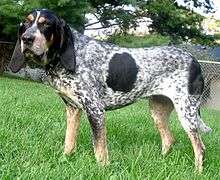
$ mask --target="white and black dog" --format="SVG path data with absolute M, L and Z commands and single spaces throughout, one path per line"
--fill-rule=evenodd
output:
M 66 132 L 64 154 L 70 154 L 75 150 L 77 133 L 79 128 L 81 110 L 86 111 L 93 132 L 94 140 L 94 148 L 96 159 L 103 165 L 108 163 L 108 157 L 105 122 L 105 110 L 119 108 L 135 102 L 139 98 L 149 98 L 150 109 L 154 120 L 162 139 L 162 154 L 166 154 L 170 149 L 174 141 L 173 137 L 168 126 L 168 119 L 173 109 L 175 108 L 182 126 L 191 140 L 195 155 L 195 165 L 198 170 L 202 172 L 204 152 L 205 148 L 197 130 L 210 131 L 210 128 L 205 125 L 199 115 L 200 101 L 204 86 L 204 82 L 199 63 L 188 53 L 174 47 L 163 46 L 165 47 L 141 48 L 134 49 L 128 48 L 122 48 L 112 44 L 95 40 L 70 29 L 66 23 L 52 12 L 46 9 L 39 9 L 31 12 L 20 26 L 17 43 L 10 63 L 10 67 L 13 72 L 17 72 L 27 63 L 33 62 L 41 66 L 45 71 L 50 84 L 62 98 L 66 104 L 67 114 L 67 128 Z

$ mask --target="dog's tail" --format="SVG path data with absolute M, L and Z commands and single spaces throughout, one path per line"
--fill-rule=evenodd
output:
M 198 115 L 198 126 L 199 130 L 200 130 L 205 133 L 209 133 L 213 130 L 211 128 L 206 125 L 203 121 L 201 117 L 200 109 L 199 108 Z

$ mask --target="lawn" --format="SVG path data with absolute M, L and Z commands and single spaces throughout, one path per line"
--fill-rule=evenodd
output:
M 114 35 L 108 38 L 108 41 L 112 43 L 116 44 L 122 47 L 137 48 L 146 47 L 159 46 L 163 45 L 167 45 L 169 44 L 171 40 L 170 37 L 166 36 L 163 36 L 159 34 L 151 34 L 143 36 L 138 36 L 132 35 L 126 34 L 128 35 Z
M 77 152 L 68 158 L 63 155 L 63 145 L 66 125 L 64 104 L 51 88 L 29 81 L 0 77 L 0 107 L 1 111 L 0 116 L 0 179 L 12 179 L 16 178 L 21 179 L 179 179 L 220 179 L 220 111 L 203 110 L 202 115 L 206 122 L 215 130 L 210 134 L 203 134 L 203 139 L 207 149 L 204 172 L 201 176 L 194 173 L 194 157 L 191 145 L 174 112 L 171 119 L 171 128 L 177 140 L 172 152 L 167 157 L 162 157 L 160 153 L 161 143 L 159 136 L 148 111 L 147 102 L 143 100 L 122 109 L 113 111 L 107 113 L 108 146 L 110 151 L 110 157 L 111 161 L 110 165 L 104 168 L 96 164 L 93 152 L 90 134 L 91 134 L 88 122 L 83 114 L 78 143 Z

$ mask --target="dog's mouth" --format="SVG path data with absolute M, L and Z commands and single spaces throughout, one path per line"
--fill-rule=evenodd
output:
M 47 63 L 47 55 L 44 51 L 43 53 L 39 55 L 35 54 L 32 50 L 28 49 L 25 49 L 23 53 L 24 53 L 25 59 L 26 62 L 29 63 L 27 62 L 32 62 L 42 66 L 45 66 Z
M 41 55 L 38 55 L 33 52 L 33 51 L 27 48 L 27 49 L 24 50 L 24 54 L 26 58 L 31 59 L 35 59 L 35 58 L 39 59 L 43 58 L 44 54 L 43 52 Z

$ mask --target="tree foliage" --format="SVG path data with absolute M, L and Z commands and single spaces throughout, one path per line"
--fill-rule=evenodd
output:
M 151 31 L 159 33 L 159 34 L 171 36 L 173 42 L 184 41 L 189 39 L 194 42 L 205 43 L 211 43 L 215 40 L 211 37 L 207 36 L 203 33 L 201 24 L 204 18 L 203 16 L 196 13 L 191 9 L 181 6 L 174 0 L 151 0 L 143 1 L 135 0 L 131 1 L 127 0 L 121 1 L 112 1 L 105 5 L 103 0 L 95 0 L 93 6 L 96 9 L 97 17 L 104 27 L 107 27 L 112 25 L 116 22 L 119 26 L 121 28 L 122 32 L 126 32 L 127 29 L 131 27 L 136 27 L 136 23 L 138 18 L 144 17 L 148 17 L 152 19 L 152 23 L 150 26 Z M 208 0 L 203 1 L 197 0 L 184 0 L 186 4 L 193 4 L 193 8 L 203 8 L 205 13 L 209 12 L 213 12 L 212 1 Z M 127 9 L 123 9 L 123 5 L 129 4 L 131 3 L 137 9 L 134 11 Z
M 167 35 L 171 36 L 175 42 L 177 39 L 186 40 L 190 39 L 196 41 L 194 40 L 199 40 L 199 42 L 202 38 L 208 40 L 209 38 L 208 36 L 206 37 L 201 30 L 202 30 L 202 28 L 201 24 L 204 18 L 204 17 L 192 11 L 187 9 L 184 7 L 178 6 L 178 4 L 172 0 L 149 0 L 146 5 L 146 7 L 148 10 L 148 17 L 149 17 L 153 20 L 151 25 L 150 26 L 151 29 L 163 35 Z
M 139 1 L 135 0 L 120 0 L 122 1 L 116 0 L 90 0 L 90 4 L 93 10 L 94 14 L 96 14 L 96 16 L 98 20 L 99 23 L 100 21 L 103 27 L 109 27 L 113 25 L 118 25 L 120 28 L 122 32 L 126 32 L 129 28 L 138 26 L 137 25 L 137 19 L 144 16 L 144 15 L 138 6 Z M 131 8 L 131 6 L 135 7 L 137 8 Z M 125 7 L 127 4 L 127 8 Z
M 152 31 L 171 36 L 174 39 L 178 39 L 187 40 L 187 38 L 191 39 L 195 38 L 200 39 L 204 36 L 201 32 L 201 24 L 203 17 L 184 7 L 178 5 L 175 0 L 148 0 L 146 1 L 140 0 L 71 0 L 1 0 L 0 5 L 0 39 L 15 40 L 17 26 L 27 13 L 33 9 L 38 8 L 47 8 L 54 11 L 68 22 L 72 26 L 79 30 L 84 30 L 86 22 L 85 14 L 89 12 L 95 14 L 101 24 L 105 27 L 109 27 L 114 24 L 118 24 L 123 33 L 124 32 L 131 27 L 136 27 L 137 23 L 137 19 L 144 16 L 149 17 L 153 20 L 151 27 Z M 212 5 L 212 0 L 183 0 L 187 3 L 193 3 L 194 7 L 204 7 L 206 12 L 210 12 L 213 10 Z M 135 9 L 124 8 L 125 6 L 131 4 Z M 89 28 L 87 24 L 86 28 Z
M 88 13 L 89 6 L 87 1 L 85 0 L 79 0 L 81 1 L 75 0 L 1 0 L 0 3 L 0 39 L 15 40 L 16 36 L 16 33 L 18 25 L 24 18 L 28 13 L 34 9 L 42 8 L 46 8 L 50 9 L 54 11 L 60 16 L 66 20 L 69 24 L 73 25 L 76 29 L 81 30 L 83 29 L 83 25 L 85 24 L 85 20 L 84 16 L 87 11 Z

